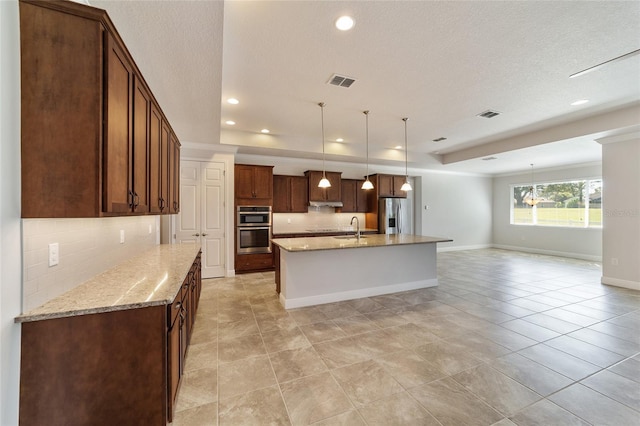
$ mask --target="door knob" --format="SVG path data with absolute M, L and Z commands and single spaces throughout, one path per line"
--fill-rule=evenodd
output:
M 196 236 L 197 237 L 201 235 L 198 233 L 194 234 L 192 234 L 192 236 Z

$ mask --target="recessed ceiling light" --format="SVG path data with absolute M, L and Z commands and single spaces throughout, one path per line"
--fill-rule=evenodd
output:
M 231 120 L 227 120 L 226 122 L 225 120 L 225 124 L 230 125 L 235 125 L 236 123 L 236 122 Z
M 337 137 L 336 142 L 344 142 L 344 139 L 342 138 L 338 138 Z
M 347 31 L 353 28 L 355 24 L 355 22 L 353 18 L 349 16 L 342 16 L 336 20 L 335 24 L 336 28 L 342 31 Z
M 226 101 L 230 104 L 236 105 L 240 103 L 239 102 L 236 98 L 230 98 Z
M 404 147 L 400 146 L 402 145 L 398 145 L 394 147 L 394 149 L 399 150 L 400 150 Z
M 270 133 L 270 130 L 265 128 L 261 130 L 261 133 L 267 134 Z
M 577 100 L 571 103 L 572 106 L 576 106 L 588 103 L 590 101 L 587 99 L 579 99 L 581 100 Z

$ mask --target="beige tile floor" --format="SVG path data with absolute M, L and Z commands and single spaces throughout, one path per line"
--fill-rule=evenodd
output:
M 590 262 L 489 249 L 438 254 L 439 287 L 286 311 L 280 306 L 274 291 L 274 273 L 244 275 L 205 281 L 198 315 L 186 362 L 186 372 L 179 394 L 174 425 L 515 425 L 640 425 L 640 292 L 600 285 L 600 265 Z

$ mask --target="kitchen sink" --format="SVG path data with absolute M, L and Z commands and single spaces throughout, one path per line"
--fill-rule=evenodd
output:
M 342 236 L 334 236 L 334 238 L 339 239 L 357 239 L 357 237 L 353 235 L 344 235 Z M 361 236 L 360 239 L 364 239 L 368 237 L 365 236 Z

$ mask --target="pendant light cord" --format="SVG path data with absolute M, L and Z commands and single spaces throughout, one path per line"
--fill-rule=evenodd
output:
M 362 112 L 365 114 L 366 120 L 366 177 L 367 181 L 369 178 L 369 167 L 368 169 L 369 156 L 368 152 L 369 146 L 369 134 L 368 130 L 369 128 L 368 121 L 368 117 L 369 111 L 367 110 Z
M 325 147 L 324 126 L 324 107 L 325 105 L 323 101 L 318 104 L 321 108 L 321 124 L 322 130 L 321 128 L 322 138 L 322 143 L 323 163 L 323 178 L 326 178 L 325 167 Z
M 404 121 L 405 133 L 405 172 L 406 182 L 408 182 L 408 157 L 407 130 L 407 122 L 408 118 L 404 117 L 406 118 L 401 119 Z

